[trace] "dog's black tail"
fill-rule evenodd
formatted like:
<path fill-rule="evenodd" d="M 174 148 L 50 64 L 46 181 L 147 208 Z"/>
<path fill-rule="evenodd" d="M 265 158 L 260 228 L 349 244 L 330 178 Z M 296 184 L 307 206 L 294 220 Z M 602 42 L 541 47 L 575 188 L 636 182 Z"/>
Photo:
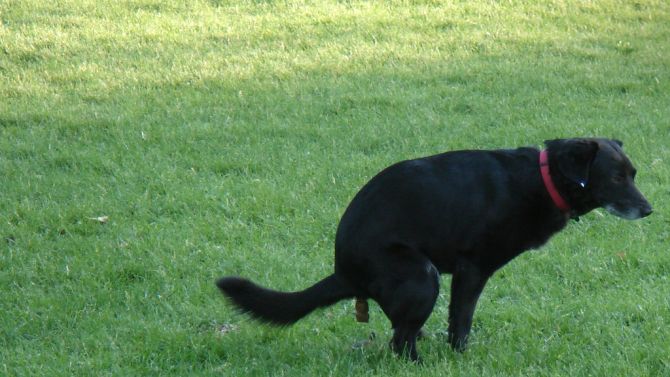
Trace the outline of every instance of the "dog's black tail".
<path fill-rule="evenodd" d="M 343 299 L 354 297 L 354 291 L 345 283 L 340 281 L 334 273 L 301 292 L 281 292 L 264 288 L 257 285 L 246 279 L 235 277 L 224 277 L 217 281 L 217 285 L 228 298 L 242 311 L 261 321 L 276 325 L 291 325 L 317 308 L 331 305 Z"/>

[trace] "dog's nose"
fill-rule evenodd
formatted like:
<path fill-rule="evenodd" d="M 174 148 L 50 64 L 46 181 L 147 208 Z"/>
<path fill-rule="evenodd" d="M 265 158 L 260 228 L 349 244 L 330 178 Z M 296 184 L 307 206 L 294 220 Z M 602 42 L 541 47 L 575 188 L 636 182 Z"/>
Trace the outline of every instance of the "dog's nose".
<path fill-rule="evenodd" d="M 653 211 L 652 207 L 651 206 L 647 204 L 641 208 L 640 215 L 641 213 L 641 218 L 643 218 L 649 216 Z"/>

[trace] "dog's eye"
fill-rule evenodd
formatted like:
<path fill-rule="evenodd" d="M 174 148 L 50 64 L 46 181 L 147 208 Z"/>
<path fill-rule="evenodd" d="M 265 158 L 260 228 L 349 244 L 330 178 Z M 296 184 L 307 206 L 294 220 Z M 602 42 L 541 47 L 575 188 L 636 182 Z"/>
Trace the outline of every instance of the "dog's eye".
<path fill-rule="evenodd" d="M 617 174 L 613 176 L 612 181 L 615 183 L 621 183 L 625 181 L 626 179 L 626 178 L 625 174 L 621 173 L 617 173 Z"/>

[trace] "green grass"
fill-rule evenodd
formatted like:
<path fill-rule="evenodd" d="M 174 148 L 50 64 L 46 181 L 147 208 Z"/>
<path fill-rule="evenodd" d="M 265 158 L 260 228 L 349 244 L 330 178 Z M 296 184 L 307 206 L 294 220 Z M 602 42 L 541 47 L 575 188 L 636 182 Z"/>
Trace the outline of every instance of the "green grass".
<path fill-rule="evenodd" d="M 0 2 L 0 254 L 0 376 L 200 375 L 207 376 L 408 376 L 660 376 L 670 374 L 670 271 L 668 202 L 670 169 L 670 7 L 666 1 L 384 1 L 181 1 L 7 0 Z M 546 138 L 586 135 L 619 137 L 638 168 L 638 185 L 655 207 L 654 215 L 639 222 L 625 222 L 598 210 L 570 226 L 540 251 L 524 254 L 494 276 L 485 290 L 476 314 L 471 346 L 465 354 L 453 354 L 441 333 L 446 328 L 449 276 L 444 277 L 441 298 L 426 327 L 433 334 L 418 345 L 425 362 L 421 367 L 397 359 L 388 351 L 389 323 L 375 304 L 370 325 L 355 324 L 350 301 L 318 312 L 286 330 L 259 326 L 232 311 L 212 284 L 218 276 L 238 274 L 279 289 L 303 288 L 332 271 L 332 244 L 337 221 L 354 192 L 377 171 L 395 161 L 460 148 L 489 148 L 539 145 Z M 351 348 L 373 330 L 378 336 L 360 351 Z M 107 224 L 94 220 L 108 215 Z"/>

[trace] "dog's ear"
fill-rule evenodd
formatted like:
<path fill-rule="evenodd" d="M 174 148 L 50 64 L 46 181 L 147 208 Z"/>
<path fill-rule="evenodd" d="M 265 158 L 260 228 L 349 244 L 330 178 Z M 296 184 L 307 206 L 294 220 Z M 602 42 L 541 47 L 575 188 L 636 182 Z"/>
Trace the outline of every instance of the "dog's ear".
<path fill-rule="evenodd" d="M 621 148 L 623 147 L 623 142 L 617 139 L 610 139 L 610 141 L 616 144 Z"/>
<path fill-rule="evenodd" d="M 560 173 L 567 178 L 580 186 L 585 187 L 588 182 L 590 168 L 593 161 L 599 148 L 598 144 L 595 140 L 585 139 L 566 139 L 564 140 L 553 140 L 545 142 L 549 151 L 550 158 L 554 160 Z"/>

